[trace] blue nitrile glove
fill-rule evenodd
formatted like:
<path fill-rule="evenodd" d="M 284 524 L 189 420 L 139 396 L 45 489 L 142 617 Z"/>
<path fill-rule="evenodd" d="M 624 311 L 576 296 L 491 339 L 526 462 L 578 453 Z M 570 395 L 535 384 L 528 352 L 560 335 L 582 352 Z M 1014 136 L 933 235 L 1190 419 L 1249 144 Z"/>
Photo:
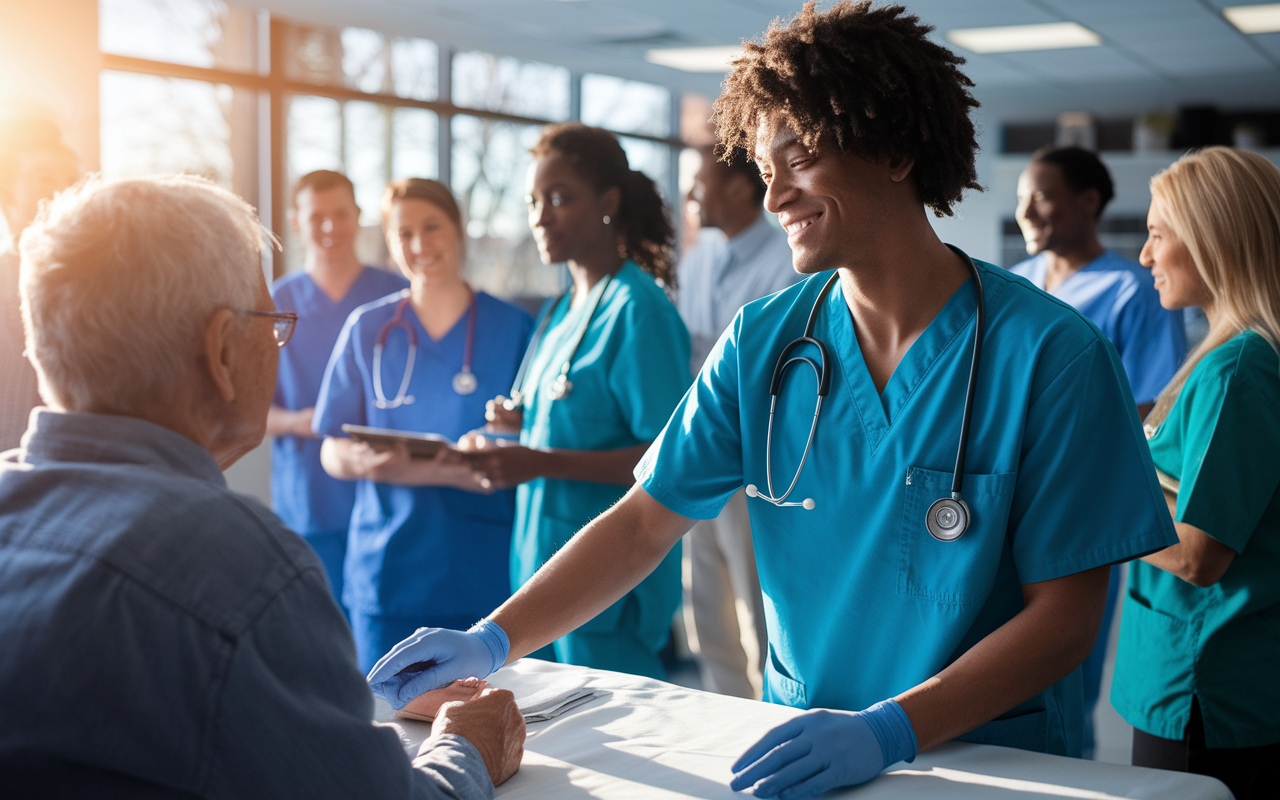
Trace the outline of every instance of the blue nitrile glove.
<path fill-rule="evenodd" d="M 485 678 L 506 663 L 510 647 L 507 635 L 495 622 L 485 619 L 466 632 L 436 628 L 421 628 L 398 644 L 379 660 L 367 677 L 371 690 L 397 710 L 425 692 L 448 685 L 453 681 L 470 677 Z"/>
<path fill-rule="evenodd" d="M 894 762 L 914 760 L 919 745 L 907 715 L 896 702 L 887 700 L 860 712 L 849 712 L 820 709 L 803 714 L 771 730 L 746 752 L 732 767 L 735 775 L 729 786 L 736 792 L 755 785 L 755 797 L 779 797 L 783 800 L 799 800 L 817 795 L 837 787 L 856 785 L 869 781 Z"/>

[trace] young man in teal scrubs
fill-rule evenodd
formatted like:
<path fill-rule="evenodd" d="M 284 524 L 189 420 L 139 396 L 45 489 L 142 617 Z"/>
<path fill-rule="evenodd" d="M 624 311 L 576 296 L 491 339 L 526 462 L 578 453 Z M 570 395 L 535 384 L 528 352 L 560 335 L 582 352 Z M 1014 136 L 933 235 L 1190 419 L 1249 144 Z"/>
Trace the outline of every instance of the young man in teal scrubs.
<path fill-rule="evenodd" d="M 812 278 L 743 309 L 713 350 L 694 385 L 635 471 L 638 483 L 618 504 L 587 526 L 513 598 L 469 632 L 424 630 L 397 646 L 369 676 L 375 690 L 397 705 L 452 677 L 484 674 L 590 619 L 649 571 L 697 519 L 712 518 L 743 485 L 787 487 L 806 453 L 788 508 L 752 498 L 751 520 L 770 637 L 764 699 L 811 710 L 772 730 L 736 761 L 731 786 L 763 796 L 805 797 L 870 780 L 888 766 L 955 737 L 1061 754 L 1079 754 L 1081 689 L 1078 667 L 1092 646 L 1105 602 L 1109 566 L 1176 542 L 1115 349 L 1079 313 L 999 268 L 969 260 L 937 239 L 925 210 L 948 215 L 966 188 L 976 188 L 971 96 L 957 56 L 927 38 L 931 29 L 899 7 L 845 2 L 820 13 L 812 2 L 791 22 L 772 25 L 762 44 L 747 43 L 715 109 L 721 145 L 752 147 L 769 188 L 765 203 L 787 230 L 796 270 Z M 945 542 L 926 529 L 926 511 L 940 498 L 950 499 L 980 298 L 974 274 L 985 284 L 985 329 L 962 486 L 972 524 L 961 537 Z M 810 342 L 789 353 L 824 363 L 830 383 L 810 445 L 819 371 L 801 363 L 786 372 L 775 407 L 769 387 L 780 352 L 804 333 L 812 316 L 812 337 L 825 343 L 826 357 Z M 400 671 L 430 658 L 437 666 L 420 674 Z"/>

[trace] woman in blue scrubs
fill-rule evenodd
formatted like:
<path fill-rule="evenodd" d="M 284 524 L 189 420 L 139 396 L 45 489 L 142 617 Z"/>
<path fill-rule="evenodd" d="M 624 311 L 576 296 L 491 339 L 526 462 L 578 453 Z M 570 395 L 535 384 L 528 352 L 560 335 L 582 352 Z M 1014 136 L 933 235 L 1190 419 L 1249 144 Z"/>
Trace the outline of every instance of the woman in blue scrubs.
<path fill-rule="evenodd" d="M 672 227 L 665 207 L 651 179 L 629 168 L 624 151 L 611 133 L 577 124 L 548 127 L 535 147 L 529 198 L 529 220 L 544 263 L 566 264 L 573 282 L 571 291 L 546 305 L 539 317 L 539 334 L 519 387 L 520 404 L 500 396 L 491 406 L 491 432 L 519 433 L 519 442 L 480 435 L 467 443 L 477 449 L 469 461 L 494 486 L 519 486 L 511 568 L 513 586 L 520 587 L 585 524 L 616 502 L 633 482 L 635 463 L 662 429 L 688 385 L 689 336 L 676 310 L 654 279 L 673 287 Z M 656 677 L 665 676 L 658 654 L 667 641 L 681 593 L 679 549 L 675 550 L 639 585 L 584 625 L 554 642 L 554 658 L 562 662 Z"/>
<path fill-rule="evenodd" d="M 1141 256 L 1167 309 L 1202 306 L 1209 321 L 1209 333 L 1160 396 L 1147 423 L 1154 466 L 1179 483 L 1167 500 L 1180 543 L 1131 565 L 1111 699 L 1118 713 L 1134 726 L 1133 764 L 1206 774 L 1223 780 L 1238 800 L 1280 797 L 1280 683 L 1280 486 L 1280 356 L 1280 280 L 1280 170 L 1259 154 L 1214 146 L 1186 156 L 1152 180 L 1148 239 Z"/>
<path fill-rule="evenodd" d="M 898 6 L 840 3 L 823 12 L 810 3 L 792 21 L 771 26 L 762 44 L 746 43 L 715 108 L 721 147 L 751 147 L 769 186 L 765 204 L 787 231 L 795 268 L 810 279 L 744 308 L 723 335 L 671 420 L 637 467 L 637 487 L 587 527 L 508 602 L 469 632 L 426 630 L 398 645 L 369 676 L 374 690 L 396 704 L 458 675 L 483 674 L 579 625 L 654 567 L 697 519 L 713 518 L 736 490 L 750 485 L 751 522 L 769 635 L 765 699 L 809 710 L 767 733 L 735 762 L 731 788 L 796 799 L 869 780 L 888 766 L 953 738 L 1079 755 L 1082 695 L 1079 666 L 1092 647 L 1106 600 L 1109 565 L 1163 548 L 1177 540 L 1161 500 L 1133 401 L 1113 346 L 1077 312 L 1001 269 L 971 260 L 938 240 L 925 211 L 947 214 L 976 181 L 972 97 L 956 56 L 929 38 L 930 28 Z M 793 362 L 774 385 L 775 366 L 784 354 L 813 360 Z M 980 312 L 985 327 L 979 368 L 972 371 Z M 400 670 L 429 658 L 440 666 L 414 675 Z M 966 407 L 971 411 L 969 435 L 961 439 Z M 785 506 L 775 501 L 794 482 Z"/>
<path fill-rule="evenodd" d="M 514 499 L 511 492 L 495 492 L 480 485 L 469 468 L 448 454 L 433 460 L 411 459 L 405 450 L 377 451 L 344 436 L 343 423 L 438 434 L 454 440 L 483 423 L 485 400 L 511 385 L 533 324 L 526 312 L 469 287 L 462 276 L 463 234 L 459 209 L 449 189 L 436 181 L 409 179 L 391 183 L 385 196 L 383 217 L 390 253 L 411 283 L 410 288 L 357 308 L 346 323 L 329 362 L 316 407 L 314 427 L 325 438 L 320 455 L 326 471 L 336 478 L 358 481 L 348 540 L 343 601 L 350 615 L 360 665 L 367 671 L 390 647 L 423 623 L 466 627 L 510 594 L 507 566 Z"/>

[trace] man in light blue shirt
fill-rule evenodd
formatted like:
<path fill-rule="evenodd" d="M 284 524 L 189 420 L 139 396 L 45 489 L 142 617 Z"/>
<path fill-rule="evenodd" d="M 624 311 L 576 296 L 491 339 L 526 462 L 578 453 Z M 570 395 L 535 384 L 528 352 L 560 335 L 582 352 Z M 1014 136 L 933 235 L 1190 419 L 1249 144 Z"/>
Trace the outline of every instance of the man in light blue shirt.
<path fill-rule="evenodd" d="M 692 339 L 691 369 L 695 377 L 720 336 L 743 305 L 787 288 L 802 277 L 792 268 L 792 255 L 784 231 L 764 213 L 765 186 L 754 160 L 741 147 L 730 152 L 728 160 L 717 160 L 712 148 L 704 148 L 691 199 L 697 203 L 702 230 L 697 243 L 678 264 L 678 308 Z M 763 681 L 763 658 L 767 651 L 764 612 L 745 496 L 738 491 L 715 519 L 699 522 L 685 537 L 684 620 L 706 690 L 759 700 Z"/>
<path fill-rule="evenodd" d="M 1074 307 L 1100 329 L 1117 350 L 1141 417 L 1145 417 L 1162 389 L 1173 376 L 1186 354 L 1186 340 L 1180 314 L 1162 308 L 1149 271 L 1099 244 L 1096 222 L 1115 191 L 1107 168 L 1095 154 L 1078 147 L 1051 147 L 1038 150 L 1019 180 L 1017 217 L 1030 257 L 1010 270 Z M 1113 566 L 1106 610 L 1095 647 L 1082 666 L 1084 685 L 1084 755 L 1091 756 L 1094 748 L 1093 714 L 1099 695 L 1104 660 L 1120 582 L 1119 566 Z"/>
<path fill-rule="evenodd" d="M 204 180 L 183 176 L 125 181 L 92 180 L 54 200 L 22 237 L 22 293 L 27 304 L 28 340 L 49 407 L 38 410 L 21 446 L 0 462 L 0 752 L 0 787 L 6 796 L 271 798 L 284 797 L 489 798 L 518 765 L 525 728 L 510 693 L 494 692 L 446 710 L 412 763 L 393 728 L 373 724 L 374 702 L 356 664 L 352 638 L 314 553 L 267 508 L 227 489 L 221 471 L 261 442 L 275 383 L 277 348 L 287 343 L 296 317 L 274 310 L 258 264 L 262 233 L 253 208 Z"/>

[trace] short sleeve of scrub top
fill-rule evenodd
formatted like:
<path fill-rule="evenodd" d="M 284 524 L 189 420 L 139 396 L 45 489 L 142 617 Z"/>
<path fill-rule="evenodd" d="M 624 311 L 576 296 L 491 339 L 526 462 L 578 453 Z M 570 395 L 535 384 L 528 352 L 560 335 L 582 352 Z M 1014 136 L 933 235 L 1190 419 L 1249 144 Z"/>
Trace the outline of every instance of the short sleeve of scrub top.
<path fill-rule="evenodd" d="M 1264 339 L 1250 331 L 1207 355 L 1190 375 L 1167 420 L 1150 442 L 1154 463 L 1180 481 L 1176 519 L 1204 531 L 1239 554 L 1243 552 L 1280 484 L 1280 398 L 1275 380 L 1258 380 L 1252 371 L 1236 369 L 1239 362 L 1250 357 L 1249 349 L 1262 351 L 1263 369 L 1275 370 L 1275 357 Z"/>
<path fill-rule="evenodd" d="M 359 321 L 362 307 L 351 314 L 340 333 L 330 357 L 321 387 L 313 420 L 313 429 L 318 435 L 340 437 L 345 436 L 341 429 L 342 424 L 366 424 L 364 380 L 362 374 L 362 355 L 353 342 L 354 330 Z M 392 297 L 392 302 L 400 300 L 400 293 Z"/>
<path fill-rule="evenodd" d="M 949 496 L 969 369 L 976 301 L 970 278 L 921 334 L 880 393 L 871 382 L 838 284 L 823 303 L 814 332 L 830 351 L 832 379 L 810 453 L 791 500 L 814 498 L 815 509 L 777 508 L 759 498 L 748 500 L 770 641 L 765 699 L 796 706 L 859 710 L 922 683 L 1023 609 L 1021 587 L 1133 558 L 1176 542 L 1119 360 L 1104 336 L 1075 310 L 1000 269 L 979 262 L 986 295 L 986 329 L 962 493 L 975 519 L 971 530 L 955 542 L 936 542 L 924 527 L 925 512 L 935 499 Z M 765 489 L 771 375 L 781 348 L 799 335 L 828 272 L 744 308 L 719 342 L 670 422 L 636 468 L 637 481 L 667 509 L 698 520 L 714 517 L 732 493 L 749 482 Z M 1003 729 L 968 739 L 1059 753 L 1078 753 L 1082 702 L 1079 678 L 1068 678 L 992 723 Z M 772 432 L 774 495 L 790 485 L 813 420 L 817 378 L 802 364 L 785 376 Z"/>

